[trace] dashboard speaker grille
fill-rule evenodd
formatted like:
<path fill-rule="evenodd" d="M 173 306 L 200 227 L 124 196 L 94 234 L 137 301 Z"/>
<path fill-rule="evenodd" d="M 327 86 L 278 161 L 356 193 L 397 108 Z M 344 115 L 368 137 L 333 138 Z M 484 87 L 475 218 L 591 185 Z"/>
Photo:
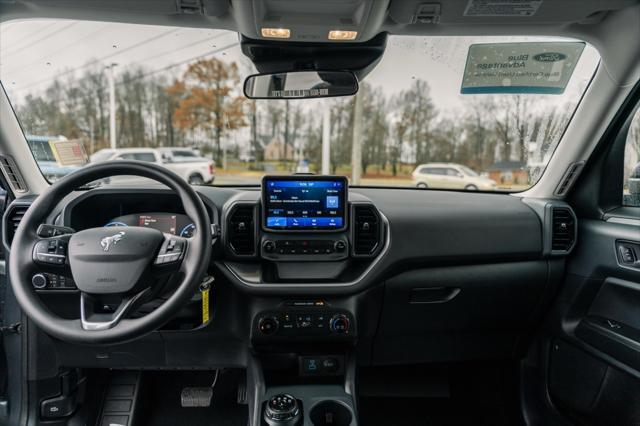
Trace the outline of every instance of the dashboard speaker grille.
<path fill-rule="evenodd" d="M 0 165 L 8 181 L 12 188 L 16 192 L 27 192 L 27 187 L 24 180 L 21 175 L 17 167 L 13 158 L 5 156 L 0 156 Z"/>
<path fill-rule="evenodd" d="M 227 230 L 228 236 L 228 242 L 229 246 L 234 253 L 238 255 L 255 255 L 255 210 L 254 206 L 238 206 L 233 211 L 229 217 Z"/>
<path fill-rule="evenodd" d="M 570 209 L 566 208 L 554 207 L 552 211 L 552 251 L 557 252 L 568 252 L 572 247 L 576 239 L 576 225 L 574 217 Z"/>
<path fill-rule="evenodd" d="M 354 254 L 359 255 L 370 255 L 374 253 L 380 244 L 380 231 L 381 221 L 378 213 L 373 206 L 364 205 L 354 205 L 353 224 L 354 228 L 353 233 Z"/>
<path fill-rule="evenodd" d="M 5 222 L 6 220 L 5 228 L 7 233 L 6 238 L 7 244 L 10 246 L 13 239 L 16 231 L 28 208 L 28 206 L 12 206 L 5 216 Z"/>

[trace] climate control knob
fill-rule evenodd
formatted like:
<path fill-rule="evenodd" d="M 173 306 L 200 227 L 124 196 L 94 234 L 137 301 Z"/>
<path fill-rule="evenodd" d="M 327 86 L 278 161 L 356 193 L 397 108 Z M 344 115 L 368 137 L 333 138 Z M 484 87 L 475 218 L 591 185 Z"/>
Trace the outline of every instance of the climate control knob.
<path fill-rule="evenodd" d="M 39 289 L 45 289 L 48 284 L 48 280 L 46 276 L 42 274 L 37 274 L 32 277 L 32 284 L 34 288 Z"/>
<path fill-rule="evenodd" d="M 334 243 L 334 248 L 336 252 L 343 252 L 346 248 L 347 247 L 345 242 L 341 240 L 339 240 Z"/>
<path fill-rule="evenodd" d="M 277 319 L 272 317 L 265 317 L 260 320 L 258 326 L 260 332 L 264 335 L 271 335 L 276 333 L 279 327 Z"/>
<path fill-rule="evenodd" d="M 349 317 L 344 314 L 335 314 L 331 319 L 329 324 L 330 326 L 330 330 L 335 333 L 340 334 L 345 334 L 349 332 L 350 322 Z"/>
<path fill-rule="evenodd" d="M 276 245 L 274 241 L 270 240 L 266 240 L 263 244 L 263 248 L 265 252 L 270 253 L 274 252 L 276 248 Z"/>

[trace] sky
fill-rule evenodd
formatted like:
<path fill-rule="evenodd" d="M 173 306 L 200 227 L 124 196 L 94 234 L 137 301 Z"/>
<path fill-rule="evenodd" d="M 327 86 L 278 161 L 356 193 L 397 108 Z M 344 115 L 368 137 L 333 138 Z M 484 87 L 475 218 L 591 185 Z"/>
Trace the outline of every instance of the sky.
<path fill-rule="evenodd" d="M 190 60 L 206 55 L 240 63 L 241 79 L 255 71 L 251 63 L 241 52 L 236 33 L 220 30 L 58 20 L 33 20 L 18 22 L 10 22 L 0 25 L 0 79 L 13 103 L 20 102 L 27 94 L 42 91 L 57 75 L 66 77 L 81 73 L 89 62 L 98 60 L 103 63 L 116 63 L 116 82 L 119 69 L 132 64 L 143 66 L 151 73 L 169 72 L 178 75 Z M 440 111 L 446 115 L 454 115 L 458 108 L 473 95 L 460 95 L 460 87 L 469 45 L 475 43 L 525 41 L 542 39 L 521 37 L 437 37 L 391 36 L 382 60 L 365 79 L 367 83 L 381 87 L 388 96 L 410 87 L 414 79 L 419 78 L 429 82 L 433 99 Z M 554 104 L 562 104 L 569 99 L 577 99 L 596 68 L 600 56 L 593 47 L 587 45 L 564 95 L 546 95 L 544 108 Z"/>

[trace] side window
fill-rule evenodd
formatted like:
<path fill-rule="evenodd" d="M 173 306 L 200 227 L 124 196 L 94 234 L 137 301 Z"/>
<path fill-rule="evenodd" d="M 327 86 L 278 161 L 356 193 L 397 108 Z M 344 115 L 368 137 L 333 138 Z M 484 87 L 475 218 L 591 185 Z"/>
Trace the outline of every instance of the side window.
<path fill-rule="evenodd" d="M 140 161 L 151 162 L 155 162 L 156 160 L 155 155 L 152 153 L 138 153 L 134 155 L 135 159 Z"/>
<path fill-rule="evenodd" d="M 131 153 L 123 153 L 118 156 L 118 159 L 125 160 L 132 160 L 136 159 L 135 156 L 135 154 Z"/>
<path fill-rule="evenodd" d="M 624 170 L 623 203 L 626 206 L 640 207 L 640 107 L 636 112 L 631 124 L 627 138 L 625 149 Z"/>
<path fill-rule="evenodd" d="M 451 168 L 447 168 L 449 169 L 446 169 L 446 173 L 448 176 L 455 177 L 459 177 L 461 174 L 456 170 Z"/>
<path fill-rule="evenodd" d="M 430 168 L 424 167 L 420 169 L 419 173 L 422 174 L 432 174 L 432 172 Z"/>

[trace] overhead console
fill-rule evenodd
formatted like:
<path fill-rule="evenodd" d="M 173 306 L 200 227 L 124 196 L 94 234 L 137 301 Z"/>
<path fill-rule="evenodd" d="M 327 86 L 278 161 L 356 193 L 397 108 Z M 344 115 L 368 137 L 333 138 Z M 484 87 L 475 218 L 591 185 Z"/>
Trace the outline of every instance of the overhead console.
<path fill-rule="evenodd" d="M 383 251 L 385 246 L 387 227 L 385 218 L 369 200 L 361 196 L 350 200 L 347 179 L 340 176 L 317 176 L 295 175 L 291 176 L 267 176 L 263 178 L 260 195 L 250 192 L 241 194 L 227 203 L 223 211 L 224 222 L 223 231 L 227 261 L 223 264 L 232 277 L 247 285 L 277 284 L 348 285 L 359 280 L 368 268 Z"/>

